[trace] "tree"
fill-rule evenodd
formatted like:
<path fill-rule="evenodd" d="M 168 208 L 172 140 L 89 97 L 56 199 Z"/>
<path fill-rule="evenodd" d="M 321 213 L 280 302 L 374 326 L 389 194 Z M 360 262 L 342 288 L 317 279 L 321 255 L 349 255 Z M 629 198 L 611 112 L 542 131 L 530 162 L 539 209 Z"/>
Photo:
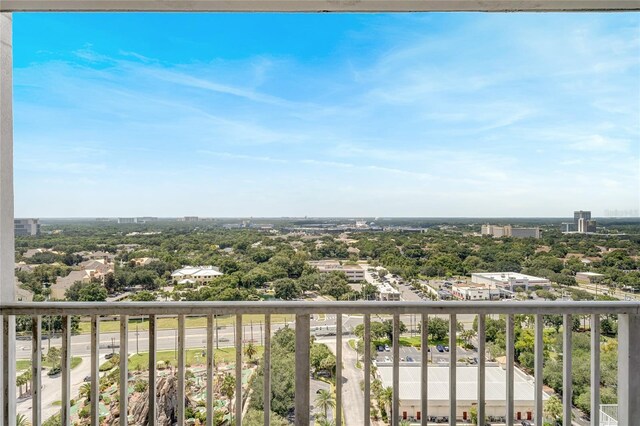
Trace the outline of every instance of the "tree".
<path fill-rule="evenodd" d="M 51 347 L 48 351 L 46 357 L 47 361 L 51 363 L 52 364 L 52 368 L 58 367 L 61 360 L 61 352 L 59 348 L 55 347 Z"/>
<path fill-rule="evenodd" d="M 149 302 L 156 301 L 156 296 L 151 292 L 146 290 L 142 290 L 142 291 L 136 293 L 130 296 L 130 300 L 132 301 L 141 302 Z"/>
<path fill-rule="evenodd" d="M 336 402 L 331 392 L 325 389 L 320 389 L 317 394 L 315 400 L 316 406 L 324 412 L 324 417 L 327 418 L 327 413 L 329 408 L 335 408 Z"/>
<path fill-rule="evenodd" d="M 257 350 L 255 346 L 252 342 L 248 342 L 244 349 L 244 354 L 248 357 L 250 361 L 252 361 L 257 352 Z"/>
<path fill-rule="evenodd" d="M 301 297 L 302 291 L 300 287 L 293 279 L 287 278 L 283 278 L 277 280 L 272 283 L 272 287 L 274 290 L 276 298 L 284 300 L 291 300 L 296 299 Z"/>
<path fill-rule="evenodd" d="M 23 414 L 17 414 L 16 417 L 16 426 L 30 426 L 30 424 L 27 419 Z"/>
<path fill-rule="evenodd" d="M 228 410 L 230 415 L 233 416 L 232 407 L 233 397 L 235 393 L 236 378 L 230 374 L 226 374 L 223 379 L 220 389 L 221 394 L 225 396 L 228 400 Z"/>
<path fill-rule="evenodd" d="M 552 421 L 554 425 L 559 423 L 562 419 L 563 407 L 562 403 L 557 396 L 553 395 L 544 403 L 544 407 L 543 412 L 545 418 Z"/>
<path fill-rule="evenodd" d="M 85 383 L 80 387 L 79 391 L 79 395 L 82 399 L 84 397 L 88 401 L 90 401 L 91 395 L 91 384 L 89 383 Z"/>
<path fill-rule="evenodd" d="M 441 341 L 445 339 L 448 335 L 449 331 L 449 320 L 444 319 L 439 317 L 429 318 L 428 328 L 428 332 L 429 338 L 435 341 Z"/>

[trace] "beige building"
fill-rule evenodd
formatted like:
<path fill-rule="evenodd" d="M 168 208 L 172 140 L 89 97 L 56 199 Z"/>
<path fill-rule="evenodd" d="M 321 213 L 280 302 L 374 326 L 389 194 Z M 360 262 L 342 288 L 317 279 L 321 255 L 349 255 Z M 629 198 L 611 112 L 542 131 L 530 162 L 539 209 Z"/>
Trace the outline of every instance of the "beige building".
<path fill-rule="evenodd" d="M 321 261 L 309 261 L 308 264 L 317 268 L 320 273 L 343 272 L 346 276 L 348 281 L 352 283 L 358 283 L 365 280 L 365 271 L 360 265 L 354 264 L 343 264 L 338 261 L 332 260 L 323 260 Z"/>
<path fill-rule="evenodd" d="M 65 300 L 65 292 L 76 282 L 89 283 L 92 277 L 89 271 L 83 270 L 78 271 L 72 271 L 65 277 L 58 277 L 55 283 L 51 285 L 51 293 L 50 298 L 57 300 Z"/>
<path fill-rule="evenodd" d="M 421 419 L 421 371 L 420 362 L 400 363 L 399 376 L 400 385 L 399 390 L 400 418 L 412 421 L 417 421 Z M 428 370 L 428 415 L 432 421 L 445 421 L 449 415 L 449 365 L 429 365 Z M 471 420 L 471 408 L 477 404 L 478 398 L 477 392 L 478 388 L 477 384 L 478 372 L 476 365 L 457 364 L 456 371 L 457 420 Z M 497 418 L 504 418 L 506 410 L 506 370 L 497 363 L 487 363 L 485 369 L 486 415 Z M 534 379 L 518 369 L 514 367 L 514 408 L 516 420 L 532 420 L 534 408 Z M 377 372 L 382 382 L 384 387 L 393 387 L 392 363 L 377 363 Z M 543 399 L 548 399 L 548 395 L 543 394 Z"/>
<path fill-rule="evenodd" d="M 500 226 L 487 224 L 482 226 L 481 231 L 482 235 L 491 235 L 497 238 L 502 237 L 525 238 L 534 238 L 538 239 L 541 238 L 541 232 L 540 228 L 536 227 L 532 228 L 526 228 L 514 227 L 510 225 Z"/>

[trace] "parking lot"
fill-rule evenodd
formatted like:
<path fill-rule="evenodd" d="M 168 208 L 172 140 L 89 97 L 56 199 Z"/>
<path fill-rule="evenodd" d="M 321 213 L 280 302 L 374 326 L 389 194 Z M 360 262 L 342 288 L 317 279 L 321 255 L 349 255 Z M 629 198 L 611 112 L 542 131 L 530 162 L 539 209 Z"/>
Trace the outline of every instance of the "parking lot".
<path fill-rule="evenodd" d="M 421 350 L 415 347 L 407 346 L 402 346 L 399 348 L 400 358 L 400 362 L 415 362 L 420 363 L 422 360 Z M 432 363 L 448 363 L 450 354 L 449 352 L 439 352 L 435 346 L 429 346 L 429 361 Z M 388 351 L 377 351 L 376 356 L 376 362 L 393 362 L 393 350 L 390 346 Z M 473 350 L 467 350 L 458 346 L 456 356 L 458 360 L 469 357 L 473 358 L 477 358 L 477 352 Z"/>

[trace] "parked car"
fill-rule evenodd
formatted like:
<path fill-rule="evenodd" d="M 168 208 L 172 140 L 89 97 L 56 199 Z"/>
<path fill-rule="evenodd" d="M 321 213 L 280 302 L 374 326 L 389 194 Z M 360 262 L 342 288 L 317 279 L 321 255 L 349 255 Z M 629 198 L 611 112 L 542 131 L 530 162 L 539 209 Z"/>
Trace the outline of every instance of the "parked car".
<path fill-rule="evenodd" d="M 111 359 L 114 355 L 114 353 L 108 353 L 105 355 L 105 359 L 107 360 Z"/>
<path fill-rule="evenodd" d="M 384 346 L 382 345 L 377 345 L 377 347 L 376 347 L 378 352 L 383 352 L 384 350 Z"/>
<path fill-rule="evenodd" d="M 406 359 L 407 362 L 414 362 L 414 359 L 413 358 L 408 356 Z"/>
<path fill-rule="evenodd" d="M 521 423 L 522 426 L 532 426 L 532 423 L 526 420 L 522 420 Z"/>
<path fill-rule="evenodd" d="M 390 348 L 389 345 L 385 344 L 384 346 L 384 350 L 387 352 L 390 352 Z"/>
<path fill-rule="evenodd" d="M 444 350 L 445 352 L 449 352 L 450 350 L 449 346 L 444 346 Z"/>
<path fill-rule="evenodd" d="M 442 345 L 438 344 L 436 347 L 436 348 L 438 351 L 439 352 L 444 352 L 444 347 Z"/>
<path fill-rule="evenodd" d="M 83 380 L 85 382 L 90 382 L 91 380 L 91 376 L 85 376 Z"/>

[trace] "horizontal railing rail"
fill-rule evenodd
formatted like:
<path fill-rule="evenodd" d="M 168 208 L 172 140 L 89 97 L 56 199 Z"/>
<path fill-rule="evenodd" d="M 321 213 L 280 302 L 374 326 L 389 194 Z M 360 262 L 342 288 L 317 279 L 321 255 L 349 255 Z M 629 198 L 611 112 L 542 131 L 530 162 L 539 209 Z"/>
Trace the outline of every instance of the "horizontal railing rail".
<path fill-rule="evenodd" d="M 343 315 L 357 315 L 363 326 L 364 354 L 362 376 L 363 388 L 364 425 L 370 425 L 372 353 L 371 317 L 383 315 L 392 318 L 392 395 L 389 402 L 391 425 L 396 426 L 400 423 L 400 320 L 402 315 L 419 315 L 421 342 L 427 341 L 430 315 L 446 315 L 449 320 L 449 396 L 448 425 L 455 425 L 459 416 L 457 409 L 457 315 L 475 315 L 478 325 L 477 418 L 487 420 L 485 378 L 486 359 L 485 346 L 486 315 L 502 315 L 506 316 L 505 411 L 502 421 L 511 426 L 516 422 L 514 380 L 515 324 L 516 314 L 534 315 L 534 395 L 533 418 L 535 426 L 543 425 L 543 352 L 544 316 L 563 314 L 563 425 L 572 424 L 572 337 L 573 315 L 583 315 L 591 318 L 591 382 L 600 382 L 600 315 L 617 314 L 619 319 L 618 396 L 620 425 L 633 425 L 632 420 L 640 418 L 640 374 L 633 373 L 640 370 L 640 302 L 514 302 L 293 302 L 137 302 L 95 303 L 63 302 L 17 303 L 0 305 L 0 316 L 3 321 L 3 381 L 2 425 L 15 425 L 15 407 L 7 397 L 15 385 L 15 377 L 6 373 L 15 359 L 15 342 L 11 338 L 16 316 L 30 316 L 32 323 L 32 425 L 40 426 L 42 422 L 41 360 L 42 316 L 62 316 L 61 378 L 61 424 L 71 425 L 71 367 L 72 315 L 90 318 L 91 395 L 99 394 L 100 324 L 104 317 L 120 318 L 119 400 L 120 426 L 128 425 L 128 358 L 129 320 L 138 317 L 148 317 L 148 345 L 149 391 L 153 396 L 157 383 L 158 318 L 165 316 L 177 317 L 176 337 L 177 425 L 185 425 L 186 346 L 185 318 L 189 316 L 206 317 L 206 426 L 213 426 L 213 386 L 215 363 L 213 356 L 213 340 L 218 344 L 216 321 L 218 315 L 234 315 L 235 378 L 233 425 L 242 425 L 243 403 L 247 395 L 242 382 L 244 327 L 243 314 L 264 315 L 263 396 L 271 395 L 271 351 L 272 315 L 281 314 L 295 315 L 295 425 L 308 426 L 312 420 L 310 409 L 310 372 L 311 314 L 335 314 L 336 328 L 336 394 L 335 425 L 342 426 L 343 419 Z M 420 423 L 424 426 L 429 422 L 428 387 L 429 378 L 428 345 L 421 347 L 420 400 Z M 98 398 L 90 398 L 90 424 L 98 426 L 100 422 Z M 149 398 L 147 424 L 156 425 L 158 405 L 156 398 Z M 600 407 L 599 386 L 593 386 L 591 396 L 592 407 Z M 271 401 L 268 397 L 263 402 L 265 409 L 263 423 L 268 426 Z M 593 412 L 590 425 L 602 425 L 599 413 Z"/>
<path fill-rule="evenodd" d="M 223 315 L 236 314 L 314 314 L 318 313 L 339 314 L 381 314 L 385 315 L 424 314 L 434 315 L 465 314 L 581 314 L 640 314 L 640 302 L 624 301 L 617 302 L 599 301 L 518 302 L 514 301 L 502 302 L 487 301 L 471 302 L 374 302 L 368 301 L 346 302 L 268 302 L 259 302 L 75 302 L 46 302 L 0 304 L 0 314 L 5 315 L 142 315 L 205 315 L 212 313 Z"/>

